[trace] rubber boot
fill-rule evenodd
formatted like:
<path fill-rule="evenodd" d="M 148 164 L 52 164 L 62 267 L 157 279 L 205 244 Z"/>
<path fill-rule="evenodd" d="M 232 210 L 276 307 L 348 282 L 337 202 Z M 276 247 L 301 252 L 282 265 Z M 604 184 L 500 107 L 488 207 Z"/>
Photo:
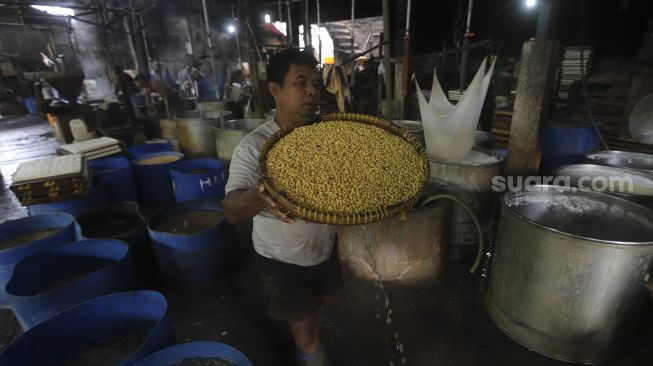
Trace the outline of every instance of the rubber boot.
<path fill-rule="evenodd" d="M 326 352 L 321 345 L 320 345 L 315 352 L 309 355 L 300 355 L 298 352 L 297 356 L 298 364 L 301 366 L 331 366 Z"/>

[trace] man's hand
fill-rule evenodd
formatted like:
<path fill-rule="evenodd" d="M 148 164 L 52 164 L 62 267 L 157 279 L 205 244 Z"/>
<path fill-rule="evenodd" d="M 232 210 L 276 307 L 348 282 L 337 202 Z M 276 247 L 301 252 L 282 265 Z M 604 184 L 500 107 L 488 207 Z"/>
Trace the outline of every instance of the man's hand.
<path fill-rule="evenodd" d="M 258 183 L 258 190 L 260 195 L 264 199 L 268 209 L 276 218 L 284 222 L 289 223 L 293 223 L 296 221 L 290 216 L 289 212 L 284 212 L 280 209 L 280 205 L 268 194 L 267 194 L 265 186 L 263 183 Z"/>

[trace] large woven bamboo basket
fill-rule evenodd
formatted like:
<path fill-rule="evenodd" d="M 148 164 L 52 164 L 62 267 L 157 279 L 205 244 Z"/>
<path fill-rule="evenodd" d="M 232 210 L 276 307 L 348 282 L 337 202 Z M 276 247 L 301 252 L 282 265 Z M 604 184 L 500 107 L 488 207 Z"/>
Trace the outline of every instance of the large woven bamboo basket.
<path fill-rule="evenodd" d="M 430 171 L 427 155 L 421 144 L 410 131 L 392 124 L 388 121 L 368 115 L 345 113 L 336 113 L 317 116 L 307 121 L 298 123 L 282 128 L 270 137 L 261 149 L 260 160 L 261 181 L 265 186 L 266 190 L 280 205 L 284 212 L 288 212 L 294 217 L 307 221 L 326 224 L 345 225 L 370 223 L 394 217 L 410 209 L 417 201 L 428 183 Z M 392 134 L 402 138 L 415 148 L 422 160 L 423 177 L 419 192 L 405 202 L 389 207 L 381 207 L 377 209 L 353 214 L 346 214 L 331 212 L 323 212 L 302 206 L 291 197 L 287 196 L 285 192 L 278 191 L 272 184 L 268 177 L 267 166 L 268 153 L 277 142 L 296 128 L 318 122 L 339 121 L 362 123 L 379 127 Z"/>

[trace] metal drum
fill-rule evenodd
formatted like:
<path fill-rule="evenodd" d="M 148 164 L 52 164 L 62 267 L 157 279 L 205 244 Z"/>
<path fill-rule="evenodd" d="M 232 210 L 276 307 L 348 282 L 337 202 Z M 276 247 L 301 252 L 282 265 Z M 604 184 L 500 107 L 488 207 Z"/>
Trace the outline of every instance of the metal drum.
<path fill-rule="evenodd" d="M 502 168 L 503 158 L 488 151 L 472 150 L 462 162 L 442 162 L 434 160 L 430 160 L 431 179 L 441 186 L 439 190 L 457 197 L 470 207 L 479 220 L 486 241 L 491 239 L 493 235 L 493 220 L 497 198 L 497 194 L 492 189 L 492 178 L 502 175 Z M 474 252 L 478 245 L 477 229 L 465 209 L 456 204 L 453 208 L 449 251 L 452 257 L 457 259 L 468 252 Z"/>
<path fill-rule="evenodd" d="M 576 164 L 559 167 L 554 171 L 556 176 L 568 178 L 570 182 L 573 186 L 591 190 L 596 190 L 626 199 L 644 206 L 653 209 L 653 176 L 648 174 L 629 169 L 620 168 L 590 164 Z"/>
<path fill-rule="evenodd" d="M 213 125 L 220 124 L 220 122 L 232 113 L 228 111 L 223 111 L 219 112 L 215 112 L 215 117 L 209 118 L 203 118 L 197 113 L 189 113 L 175 119 L 180 148 L 182 153 L 188 158 L 209 157 L 216 158 L 216 147 L 212 132 Z"/>
<path fill-rule="evenodd" d="M 626 344 L 636 324 L 647 296 L 644 284 L 645 275 L 653 263 L 653 211 L 623 199 L 598 192 L 577 192 L 553 186 L 534 186 L 531 191 L 510 192 L 504 195 L 494 258 L 486 301 L 487 311 L 497 326 L 513 339 L 531 349 L 553 358 L 576 363 L 597 363 L 604 362 L 619 351 L 620 346 Z"/>
<path fill-rule="evenodd" d="M 632 169 L 650 174 L 653 174 L 653 155 L 649 154 L 623 151 L 596 151 L 585 154 L 585 162 L 595 164 Z"/>
<path fill-rule="evenodd" d="M 215 144 L 218 159 L 225 161 L 228 166 L 229 165 L 234 149 L 243 138 L 252 131 L 267 121 L 266 119 L 239 119 L 235 120 L 225 121 L 224 122 L 213 127 L 214 139 L 214 146 Z"/>
<path fill-rule="evenodd" d="M 450 221 L 450 204 L 445 201 L 438 201 L 430 205 L 406 213 L 406 220 L 392 219 L 365 225 L 338 226 L 338 249 L 340 260 L 353 276 L 361 279 L 368 280 L 398 281 L 404 283 L 437 280 L 443 267 L 446 249 L 446 242 Z"/>

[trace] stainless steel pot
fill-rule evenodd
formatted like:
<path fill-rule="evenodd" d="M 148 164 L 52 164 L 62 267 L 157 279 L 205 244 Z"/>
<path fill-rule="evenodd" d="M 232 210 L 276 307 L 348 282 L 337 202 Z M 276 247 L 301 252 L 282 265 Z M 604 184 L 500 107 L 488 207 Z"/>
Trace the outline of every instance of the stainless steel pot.
<path fill-rule="evenodd" d="M 492 320 L 510 337 L 529 348 L 548 356 L 566 361 L 582 363 L 599 363 L 607 360 L 626 344 L 637 321 L 647 295 L 642 281 L 653 264 L 653 211 L 620 198 L 597 192 L 573 192 L 550 186 L 535 186 L 542 191 L 511 192 L 504 195 L 495 252 L 486 302 L 487 309 Z"/>
<path fill-rule="evenodd" d="M 216 157 L 216 149 L 215 142 L 212 135 L 212 131 L 213 125 L 218 124 L 225 118 L 232 113 L 228 111 L 216 112 L 221 117 L 215 118 L 201 118 L 198 113 L 189 113 L 175 119 L 180 148 L 186 157 L 194 158 L 199 157 Z"/>
<path fill-rule="evenodd" d="M 237 120 L 224 121 L 220 124 L 216 124 L 213 128 L 214 150 L 215 152 L 216 150 L 218 159 L 225 161 L 228 165 L 231 160 L 232 155 L 235 148 L 242 139 L 253 130 L 267 121 L 266 119 L 239 119 Z"/>
<path fill-rule="evenodd" d="M 594 152 L 590 152 L 585 155 L 585 162 L 595 164 L 632 169 L 651 174 L 653 174 L 653 155 L 649 154 L 623 151 L 596 151 Z"/>
<path fill-rule="evenodd" d="M 617 196 L 653 209 L 653 175 L 629 169 L 589 164 L 574 164 L 560 167 L 554 170 L 554 175 L 562 177 L 568 177 L 571 184 L 575 187 L 579 187 L 579 179 L 583 189 L 595 190 Z M 591 179 L 595 179 L 593 185 Z"/>

